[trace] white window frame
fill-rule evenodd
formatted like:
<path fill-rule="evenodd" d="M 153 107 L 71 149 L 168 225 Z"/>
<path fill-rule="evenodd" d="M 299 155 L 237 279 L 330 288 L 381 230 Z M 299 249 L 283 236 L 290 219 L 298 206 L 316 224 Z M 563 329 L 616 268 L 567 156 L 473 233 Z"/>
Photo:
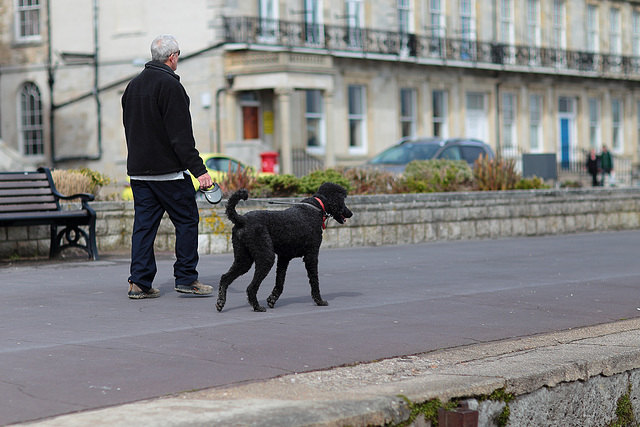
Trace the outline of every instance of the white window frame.
<path fill-rule="evenodd" d="M 279 36 L 278 21 L 279 17 L 278 0 L 259 0 L 259 12 L 261 33 L 258 38 L 261 41 L 271 43 L 275 43 Z"/>
<path fill-rule="evenodd" d="M 601 146 L 601 119 L 600 121 L 601 114 L 600 99 L 596 98 L 589 98 L 588 101 L 589 123 L 589 147 L 595 149 L 599 149 Z"/>
<path fill-rule="evenodd" d="M 510 92 L 502 92 L 502 146 L 504 151 L 505 157 L 515 157 L 518 153 L 517 122 L 517 94 Z"/>
<path fill-rule="evenodd" d="M 321 90 L 305 90 L 305 118 L 307 133 L 309 132 L 309 122 L 314 120 L 317 124 L 317 132 L 316 139 L 318 144 L 311 146 L 307 144 L 309 139 L 307 135 L 307 143 L 306 148 L 309 153 L 318 154 L 322 154 L 325 152 L 326 142 L 326 125 L 324 101 L 323 95 Z M 317 106 L 319 111 L 310 111 L 309 95 L 313 96 L 317 96 L 318 105 Z"/>
<path fill-rule="evenodd" d="M 413 8 L 412 0 L 397 0 L 398 26 L 398 31 L 403 34 L 411 34 L 415 32 L 415 25 L 414 21 Z"/>
<path fill-rule="evenodd" d="M 611 149 L 613 153 L 622 154 L 624 150 L 624 106 L 622 98 L 613 98 L 611 101 L 611 118 L 612 128 Z"/>
<path fill-rule="evenodd" d="M 632 56 L 636 57 L 640 57 L 640 10 L 633 10 L 632 15 Z"/>
<path fill-rule="evenodd" d="M 19 43 L 40 42 L 42 39 L 42 4 L 41 0 L 14 0 L 14 22 L 15 40 Z M 35 19 L 33 15 L 38 15 L 35 17 L 37 21 L 29 26 L 36 26 L 35 31 L 31 34 L 23 34 L 23 28 L 27 27 L 30 22 Z"/>
<path fill-rule="evenodd" d="M 306 44 L 309 46 L 323 46 L 324 42 L 323 15 L 323 9 L 322 0 L 304 0 L 304 5 Z"/>
<path fill-rule="evenodd" d="M 475 0 L 459 0 L 459 8 L 460 30 L 460 38 L 465 42 L 475 42 L 476 40 L 475 4 Z"/>
<path fill-rule="evenodd" d="M 440 38 L 446 38 L 446 21 L 445 17 L 446 9 L 446 0 L 429 0 L 429 13 L 430 33 L 431 37 Z"/>
<path fill-rule="evenodd" d="M 529 98 L 529 139 L 530 151 L 533 153 L 539 153 L 544 152 L 543 136 L 542 132 L 543 120 L 543 110 L 544 106 L 543 101 L 543 96 L 539 94 L 531 94 Z"/>
<path fill-rule="evenodd" d="M 554 0 L 553 4 L 552 43 L 554 48 L 559 49 L 566 50 L 567 45 L 566 42 L 566 0 Z"/>
<path fill-rule="evenodd" d="M 505 44 L 510 45 L 515 45 L 515 31 L 514 22 L 515 18 L 514 11 L 514 0 L 501 0 L 500 5 L 500 41 Z"/>
<path fill-rule="evenodd" d="M 595 53 L 598 53 L 600 49 L 599 36 L 599 9 L 597 5 L 593 4 L 587 4 L 587 12 L 586 33 L 587 39 L 586 41 L 587 51 Z"/>
<path fill-rule="evenodd" d="M 621 22 L 621 14 L 620 9 L 616 7 L 612 7 L 610 10 L 610 43 L 609 50 L 612 55 L 621 55 L 622 51 L 622 45 Z"/>
<path fill-rule="evenodd" d="M 432 109 L 433 135 L 445 138 L 449 137 L 448 124 L 448 92 L 444 90 L 434 90 L 432 93 Z M 442 115 L 437 115 L 436 103 L 440 101 L 442 105 L 441 108 Z M 436 132 L 437 127 L 441 128 L 441 133 Z"/>
<path fill-rule="evenodd" d="M 357 48 L 362 47 L 363 41 L 363 36 L 362 32 L 364 25 L 364 0 L 345 0 L 346 16 L 346 20 L 348 40 L 348 46 Z"/>
<path fill-rule="evenodd" d="M 367 116 L 366 93 L 366 86 L 356 84 L 348 85 L 347 91 L 349 132 L 349 154 L 366 154 L 367 150 Z M 355 111 L 352 107 L 360 106 L 360 111 Z M 357 134 L 354 135 L 353 126 L 358 128 L 354 130 Z M 358 97 L 360 99 L 352 99 L 352 96 Z"/>
<path fill-rule="evenodd" d="M 22 86 L 18 95 L 18 102 L 19 120 L 18 127 L 19 141 L 22 153 L 25 157 L 34 158 L 40 158 L 44 156 L 44 114 L 43 114 L 41 93 L 37 85 L 32 82 L 27 82 Z"/>
<path fill-rule="evenodd" d="M 541 43 L 541 28 L 540 5 L 540 0 L 527 0 L 526 7 L 526 25 L 527 29 L 526 32 L 527 38 L 526 42 L 531 46 L 540 47 Z"/>
<path fill-rule="evenodd" d="M 488 105 L 487 94 L 482 92 L 476 92 L 472 91 L 465 94 L 465 132 L 466 136 L 479 139 L 483 141 L 488 141 L 489 136 L 488 117 Z M 473 124 L 477 125 L 474 130 Z"/>
<path fill-rule="evenodd" d="M 400 88 L 400 119 L 401 137 L 413 137 L 417 135 L 417 90 L 414 88 Z M 404 129 L 408 129 L 408 133 L 405 134 Z"/>

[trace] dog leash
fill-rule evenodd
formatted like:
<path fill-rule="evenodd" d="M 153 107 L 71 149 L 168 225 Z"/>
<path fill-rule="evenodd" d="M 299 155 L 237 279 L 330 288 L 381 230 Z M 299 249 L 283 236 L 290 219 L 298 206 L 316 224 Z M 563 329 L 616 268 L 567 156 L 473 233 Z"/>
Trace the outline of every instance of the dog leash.
<path fill-rule="evenodd" d="M 273 204 L 296 205 L 302 205 L 307 206 L 319 211 L 323 213 L 323 219 L 322 228 L 326 230 L 327 222 L 328 218 L 333 217 L 328 213 L 327 213 L 323 203 L 319 198 L 315 197 L 313 198 L 318 201 L 323 209 L 308 203 L 300 202 L 286 202 L 272 201 L 268 201 L 268 204 Z"/>

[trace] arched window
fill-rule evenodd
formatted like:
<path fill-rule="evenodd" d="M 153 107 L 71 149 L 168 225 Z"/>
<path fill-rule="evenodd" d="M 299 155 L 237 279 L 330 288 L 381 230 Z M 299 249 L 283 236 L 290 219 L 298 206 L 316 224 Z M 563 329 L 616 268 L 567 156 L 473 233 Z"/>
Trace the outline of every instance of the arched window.
<path fill-rule="evenodd" d="M 23 85 L 19 95 L 19 112 L 20 116 L 19 131 L 21 144 L 24 156 L 40 156 L 44 154 L 43 127 L 43 118 L 42 105 L 39 88 L 33 83 L 29 82 Z"/>

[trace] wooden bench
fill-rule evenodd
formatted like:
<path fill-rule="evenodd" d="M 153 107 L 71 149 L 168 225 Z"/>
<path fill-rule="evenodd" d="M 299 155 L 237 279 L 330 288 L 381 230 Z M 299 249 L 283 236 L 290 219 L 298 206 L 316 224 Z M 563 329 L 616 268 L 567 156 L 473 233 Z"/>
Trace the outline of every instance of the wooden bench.
<path fill-rule="evenodd" d="M 46 168 L 39 168 L 37 172 L 0 172 L 0 227 L 43 225 L 50 225 L 50 247 L 49 258 L 53 257 L 66 248 L 74 247 L 79 248 L 87 252 L 90 259 L 97 260 L 98 256 L 95 231 L 96 213 L 89 205 L 88 201 L 94 201 L 94 194 L 78 194 L 67 196 L 60 194 L 56 189 L 50 170 Z M 63 210 L 59 201 L 80 199 L 82 208 L 73 210 Z M 84 230 L 79 226 L 88 226 L 88 233 Z M 59 232 L 58 227 L 64 227 Z"/>

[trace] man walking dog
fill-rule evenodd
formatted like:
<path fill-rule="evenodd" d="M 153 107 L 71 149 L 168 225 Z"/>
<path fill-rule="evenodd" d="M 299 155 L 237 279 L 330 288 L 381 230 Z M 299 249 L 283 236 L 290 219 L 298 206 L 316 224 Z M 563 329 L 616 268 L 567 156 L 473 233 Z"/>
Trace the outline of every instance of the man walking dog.
<path fill-rule="evenodd" d="M 128 152 L 127 163 L 127 172 L 130 177 L 134 201 L 134 223 L 132 237 L 131 260 L 128 297 L 132 299 L 157 298 L 160 291 L 152 286 L 157 269 L 153 245 L 163 214 L 167 212 L 176 232 L 175 250 L 176 260 L 174 264 L 175 290 L 179 292 L 203 295 L 212 293 L 213 287 L 200 283 L 196 269 L 199 258 L 197 253 L 199 215 L 195 198 L 195 191 L 187 169 L 198 179 L 201 188 L 209 188 L 214 184 L 195 146 L 188 97 L 176 71 L 180 52 L 178 43 L 172 35 L 160 35 L 151 44 L 152 60 L 145 64 L 144 70 L 129 83 L 122 97 L 123 119 Z"/>

